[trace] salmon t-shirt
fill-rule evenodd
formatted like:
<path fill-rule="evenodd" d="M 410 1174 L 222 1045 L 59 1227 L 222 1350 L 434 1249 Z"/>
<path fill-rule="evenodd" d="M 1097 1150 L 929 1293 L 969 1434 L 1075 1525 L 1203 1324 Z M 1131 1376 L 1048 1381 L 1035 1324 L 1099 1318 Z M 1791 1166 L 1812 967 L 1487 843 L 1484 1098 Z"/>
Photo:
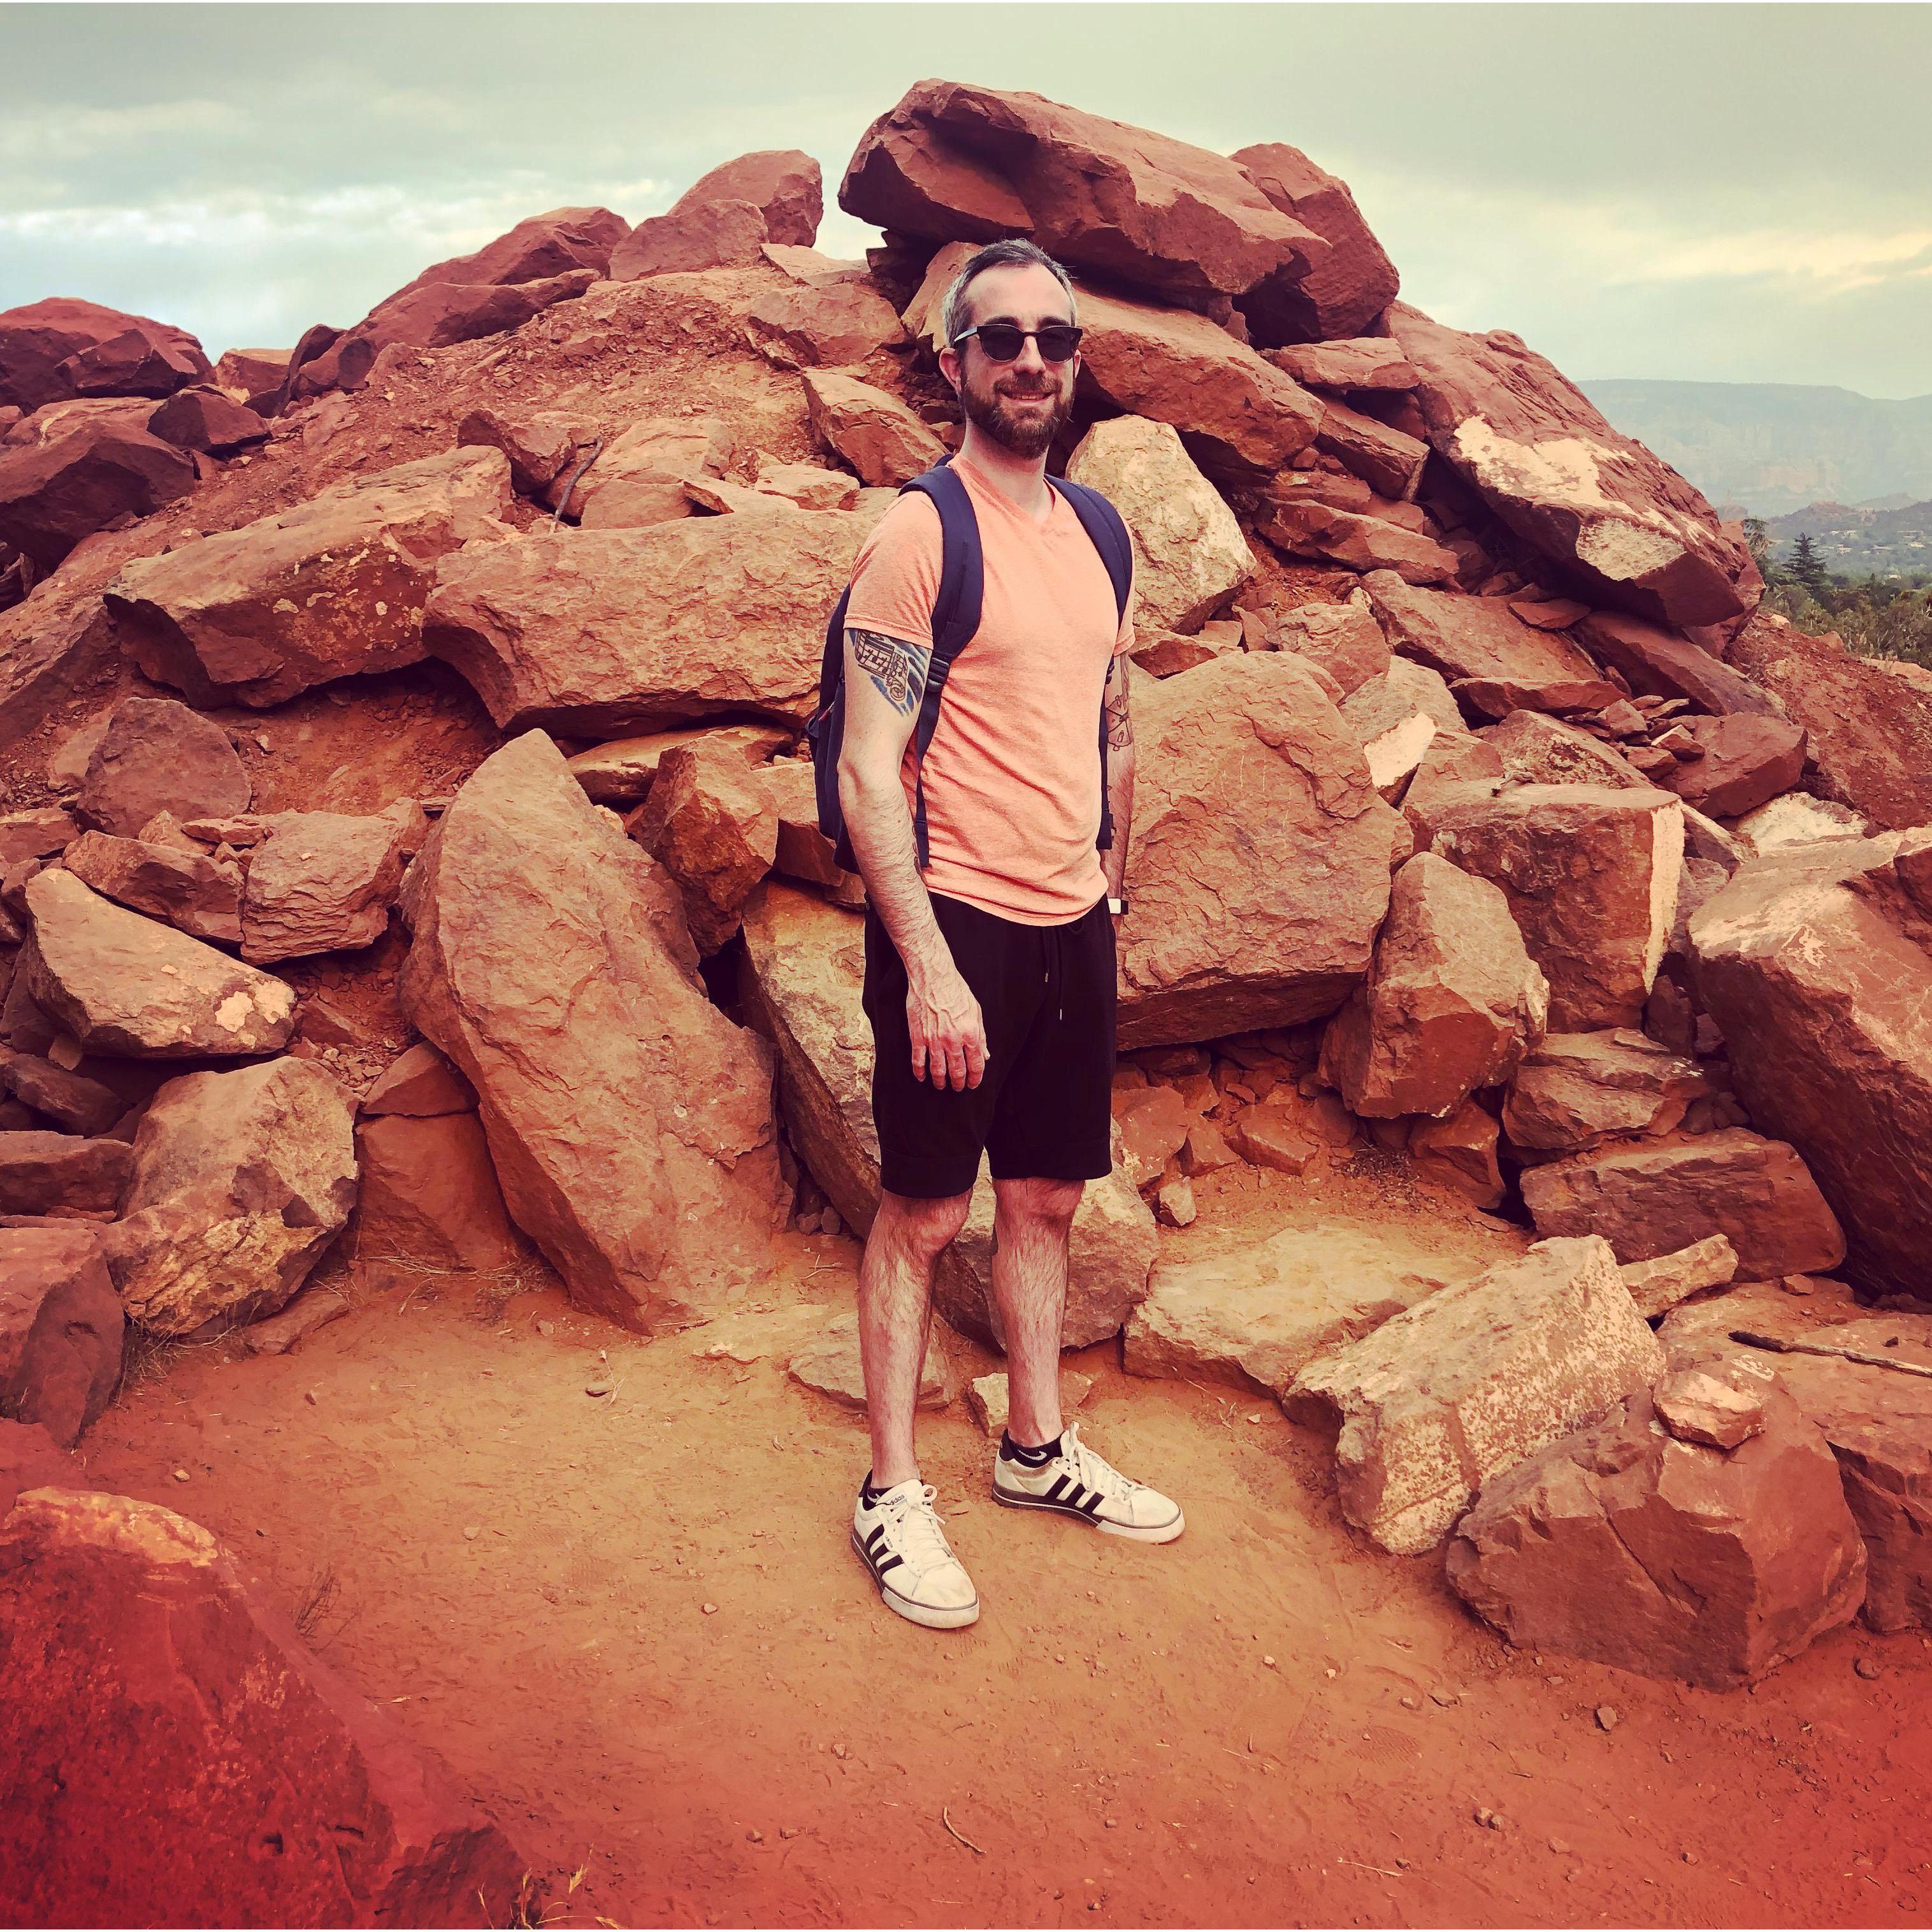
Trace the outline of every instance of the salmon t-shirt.
<path fill-rule="evenodd" d="M 1102 808 L 1098 730 L 1110 659 L 1134 642 L 1131 608 L 1117 620 L 1114 593 L 1106 565 L 1070 503 L 1055 490 L 1048 518 L 1039 524 L 969 464 L 956 458 L 952 466 L 966 487 L 979 522 L 984 575 L 980 626 L 952 661 L 923 768 L 930 864 L 923 875 L 928 890 L 1022 924 L 1062 924 L 1088 912 L 1106 890 L 1096 840 Z M 932 648 L 932 613 L 940 578 L 942 539 L 938 510 L 922 492 L 903 494 L 867 537 L 855 566 L 845 624 Z M 909 740 L 902 775 L 910 813 L 920 764 Z"/>

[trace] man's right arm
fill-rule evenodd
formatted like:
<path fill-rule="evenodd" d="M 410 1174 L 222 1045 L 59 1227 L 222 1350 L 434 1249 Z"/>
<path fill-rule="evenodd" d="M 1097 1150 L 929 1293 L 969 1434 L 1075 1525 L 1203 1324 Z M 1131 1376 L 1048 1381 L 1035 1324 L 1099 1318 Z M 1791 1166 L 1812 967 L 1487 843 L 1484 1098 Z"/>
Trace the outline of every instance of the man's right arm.
<path fill-rule="evenodd" d="M 868 896 L 907 969 L 908 1014 L 914 1078 L 931 1076 L 935 1085 L 958 1090 L 980 1084 L 987 1057 L 984 1026 L 979 1004 L 958 970 L 935 918 L 918 866 L 914 832 L 900 776 L 904 750 L 915 728 L 926 686 L 929 648 L 872 630 L 848 627 L 844 634 L 844 723 L 838 778 L 841 810 Z"/>

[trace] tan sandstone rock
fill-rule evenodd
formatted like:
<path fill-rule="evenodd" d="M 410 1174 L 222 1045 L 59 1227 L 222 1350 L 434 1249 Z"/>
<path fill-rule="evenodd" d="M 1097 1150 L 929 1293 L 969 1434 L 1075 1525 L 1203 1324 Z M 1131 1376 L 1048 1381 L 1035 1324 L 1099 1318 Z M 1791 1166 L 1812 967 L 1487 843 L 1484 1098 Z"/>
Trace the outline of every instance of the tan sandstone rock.
<path fill-rule="evenodd" d="M 512 1217 L 557 1268 L 574 1300 L 646 1334 L 690 1325 L 734 1299 L 764 1267 L 766 1241 L 782 1213 L 768 1052 L 706 999 L 674 885 L 608 814 L 590 803 L 548 738 L 530 732 L 493 754 L 459 790 L 416 863 L 424 877 L 412 890 L 415 940 L 399 982 L 404 1010 L 474 1087 L 494 1164 Z"/>
<path fill-rule="evenodd" d="M 787 1370 L 792 1379 L 848 1407 L 863 1410 L 867 1407 L 856 1312 L 833 1314 L 818 1335 L 790 1358 Z M 956 1380 L 939 1334 L 930 1336 L 921 1367 L 917 1406 L 930 1410 L 946 1406 L 956 1393 Z"/>
<path fill-rule="evenodd" d="M 1311 1361 L 1292 1384 L 1287 1406 L 1297 1419 L 1339 1418 L 1340 1496 L 1345 1516 L 1394 1554 L 1420 1554 L 1439 1545 L 1483 1486 L 1633 1391 L 1646 1390 L 1664 1368 L 1664 1350 L 1635 1310 L 1607 1244 L 1593 1239 L 1539 1241 L 1525 1255 L 1432 1294 L 1362 1339 Z"/>
<path fill-rule="evenodd" d="M 108 1233 L 108 1264 L 131 1319 L 158 1334 L 185 1335 L 217 1320 L 226 1326 L 275 1312 L 290 1301 L 346 1222 L 357 1195 L 352 1102 L 332 1077 L 315 1062 L 284 1057 L 228 1071 L 184 1074 L 162 1087 L 144 1114 L 134 1144 L 134 1170 L 122 1219 Z"/>
<path fill-rule="evenodd" d="M 1111 501 L 1127 522 L 1135 544 L 1134 590 L 1136 622 L 1184 634 L 1196 631 L 1225 608 L 1252 571 L 1253 560 L 1234 514 L 1189 458 L 1172 426 L 1131 416 L 1102 421 L 1090 429 L 1066 464 L 1067 478 L 1097 489 Z"/>
<path fill-rule="evenodd" d="M 88 831 L 72 843 L 63 854 L 62 866 L 100 896 L 130 909 L 164 922 L 194 938 L 238 946 L 242 938 L 239 914 L 241 881 L 237 868 L 216 862 L 201 851 L 187 852 L 161 844 Z"/>
<path fill-rule="evenodd" d="M 34 927 L 32 950 L 22 961 L 23 983 L 36 1004 L 67 1029 L 89 1052 L 140 1058 L 236 1057 L 273 1051 L 286 1043 L 292 1029 L 296 995 L 284 982 L 225 956 L 202 942 L 99 897 L 71 873 L 56 869 L 41 872 L 28 883 L 26 895 Z"/>
<path fill-rule="evenodd" d="M 1674 1252 L 1621 1265 L 1619 1272 L 1640 1311 L 1648 1319 L 1655 1319 L 1699 1291 L 1729 1283 L 1736 1276 L 1738 1258 L 1728 1238 L 1722 1233 L 1708 1236 Z"/>
<path fill-rule="evenodd" d="M 1367 971 L 1376 930 L 1387 909 L 1390 857 L 1396 817 L 1376 794 L 1358 744 L 1310 670 L 1290 653 L 1231 655 L 1142 689 L 1136 701 L 1137 802 L 1126 885 L 1132 910 L 1122 925 L 1118 1038 L 1123 1048 L 1298 1022 L 1332 1012 Z"/>
<path fill-rule="evenodd" d="M 688 517 L 693 508 L 685 486 L 688 478 L 721 476 L 734 455 L 734 440 L 728 427 L 717 416 L 650 416 L 630 425 L 599 451 L 572 492 L 568 512 L 585 529 L 640 528 Z"/>
<path fill-rule="evenodd" d="M 1356 595 L 1339 604 L 1310 604 L 1297 606 L 1281 614 L 1276 623 L 1264 627 L 1267 646 L 1295 652 L 1312 661 L 1332 677 L 1346 698 L 1388 671 L 1392 662 L 1390 649 L 1365 596 Z"/>
<path fill-rule="evenodd" d="M 1159 1258 L 1150 1278 L 1147 1298 L 1130 1316 L 1123 1342 L 1122 1364 L 1130 1374 L 1215 1382 L 1284 1396 L 1301 1370 L 1315 1358 L 1360 1337 L 1452 1281 L 1475 1274 L 1505 1242 L 1452 1238 L 1426 1245 L 1394 1230 L 1320 1218 L 1307 1225 L 1221 1236 Z"/>

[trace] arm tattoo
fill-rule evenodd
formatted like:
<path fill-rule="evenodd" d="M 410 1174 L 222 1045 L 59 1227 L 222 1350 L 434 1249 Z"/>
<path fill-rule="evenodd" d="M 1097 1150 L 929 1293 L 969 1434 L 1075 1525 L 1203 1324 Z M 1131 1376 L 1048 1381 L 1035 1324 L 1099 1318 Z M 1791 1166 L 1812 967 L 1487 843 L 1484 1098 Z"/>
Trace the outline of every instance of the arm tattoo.
<path fill-rule="evenodd" d="M 1128 674 L 1125 656 L 1116 656 L 1110 669 L 1106 688 L 1106 704 L 1108 748 L 1117 750 L 1132 746 L 1135 740 L 1129 706 Z"/>
<path fill-rule="evenodd" d="M 845 634 L 857 666 L 868 675 L 879 692 L 901 716 L 910 715 L 920 706 L 925 690 L 931 650 L 886 634 L 849 628 Z"/>

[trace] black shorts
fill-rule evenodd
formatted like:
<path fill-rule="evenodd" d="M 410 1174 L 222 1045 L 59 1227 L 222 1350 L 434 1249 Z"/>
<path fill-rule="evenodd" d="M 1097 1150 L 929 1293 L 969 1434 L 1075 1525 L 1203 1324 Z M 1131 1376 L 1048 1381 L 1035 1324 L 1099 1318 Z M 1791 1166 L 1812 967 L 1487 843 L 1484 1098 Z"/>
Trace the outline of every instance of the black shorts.
<path fill-rule="evenodd" d="M 930 902 L 955 962 L 982 1007 L 989 1055 L 980 1085 L 957 1090 L 913 1078 L 904 966 L 874 910 L 866 913 L 864 1006 L 874 1037 L 872 1108 L 881 1151 L 881 1186 L 910 1197 L 944 1198 L 969 1192 L 975 1184 L 983 1149 L 994 1178 L 1090 1180 L 1106 1176 L 1111 1167 L 1111 1091 L 1114 1068 L 1117 966 L 1113 921 L 1104 897 L 1076 920 L 1046 927 L 1008 920 L 936 893 Z"/>

